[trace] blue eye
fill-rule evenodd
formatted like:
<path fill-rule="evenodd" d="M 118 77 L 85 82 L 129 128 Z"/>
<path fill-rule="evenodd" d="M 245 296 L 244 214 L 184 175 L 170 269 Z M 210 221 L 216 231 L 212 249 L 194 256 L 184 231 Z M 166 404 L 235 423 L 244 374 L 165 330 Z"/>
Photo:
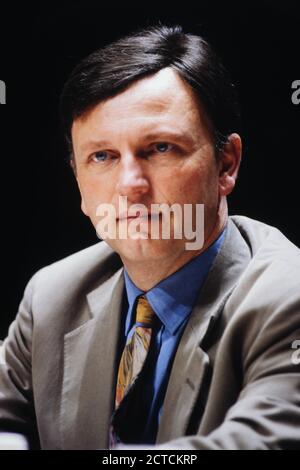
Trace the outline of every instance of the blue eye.
<path fill-rule="evenodd" d="M 160 153 L 164 153 L 168 151 L 169 151 L 172 146 L 169 144 L 164 142 L 160 142 L 160 143 L 155 144 L 155 149 Z"/>
<path fill-rule="evenodd" d="M 100 162 L 102 162 L 106 160 L 108 156 L 107 152 L 101 151 L 97 152 L 95 152 L 92 157 L 92 160 L 97 163 Z"/>

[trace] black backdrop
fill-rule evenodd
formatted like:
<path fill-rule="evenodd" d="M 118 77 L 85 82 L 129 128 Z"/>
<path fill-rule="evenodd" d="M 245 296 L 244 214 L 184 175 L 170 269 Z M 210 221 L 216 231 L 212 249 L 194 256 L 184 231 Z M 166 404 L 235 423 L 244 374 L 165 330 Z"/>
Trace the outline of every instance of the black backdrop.
<path fill-rule="evenodd" d="M 6 334 L 8 325 L 15 316 L 26 282 L 37 269 L 97 241 L 94 231 L 89 221 L 80 213 L 80 202 L 75 182 L 67 163 L 67 155 L 59 127 L 57 107 L 59 94 L 69 72 L 82 57 L 98 47 L 126 33 L 146 25 L 153 25 L 159 21 L 169 24 L 179 23 L 188 31 L 202 34 L 212 43 L 223 59 L 238 86 L 242 109 L 244 146 L 243 159 L 238 185 L 229 200 L 231 214 L 247 215 L 276 226 L 300 247 L 299 200 L 299 141 L 300 107 L 292 103 L 292 82 L 300 78 L 300 8 L 292 1 L 227 2 L 215 1 L 181 1 L 177 6 L 164 2 L 117 3 L 85 0 L 79 1 L 20 4 L 12 1 L 9 8 L 1 3 L 0 56 L 0 79 L 6 82 L 8 103 L 0 108 L 1 204 L 1 295 L 0 338 Z"/>

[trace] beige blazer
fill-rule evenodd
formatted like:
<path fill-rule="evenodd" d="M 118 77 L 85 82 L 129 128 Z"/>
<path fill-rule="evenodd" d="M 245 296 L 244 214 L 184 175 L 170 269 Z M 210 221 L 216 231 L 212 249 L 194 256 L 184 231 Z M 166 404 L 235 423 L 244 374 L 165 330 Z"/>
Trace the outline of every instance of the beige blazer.
<path fill-rule="evenodd" d="M 183 334 L 174 361 L 165 398 L 157 439 L 161 447 L 193 449 L 279 449 L 300 448 L 300 366 L 295 359 L 295 341 L 300 340 L 300 250 L 285 238 L 277 229 L 245 217 L 236 216 L 229 219 L 225 240 L 211 268 Z M 103 241 L 93 246 L 42 269 L 29 282 L 16 319 L 11 326 L 1 352 L 0 389 L 0 430 L 12 430 L 38 436 L 42 449 L 102 449 L 108 447 L 108 427 L 114 399 L 114 386 L 117 368 L 116 353 L 120 329 L 121 306 L 124 286 L 122 265 L 120 259 Z"/>

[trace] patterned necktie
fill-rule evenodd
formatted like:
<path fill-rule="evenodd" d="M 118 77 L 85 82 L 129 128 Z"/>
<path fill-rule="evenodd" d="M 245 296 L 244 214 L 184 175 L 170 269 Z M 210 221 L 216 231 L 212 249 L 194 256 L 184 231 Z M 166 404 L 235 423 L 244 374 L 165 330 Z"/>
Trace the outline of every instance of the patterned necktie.
<path fill-rule="evenodd" d="M 119 441 L 118 431 L 113 424 L 117 425 L 118 420 L 116 417 L 123 404 L 128 398 L 129 394 L 141 373 L 147 356 L 151 340 L 152 333 L 156 318 L 155 313 L 145 297 L 141 296 L 138 300 L 136 311 L 136 321 L 135 326 L 132 332 L 128 337 L 120 361 L 117 380 L 115 402 L 115 411 L 113 417 L 110 438 L 110 448 L 113 448 L 115 444 Z"/>

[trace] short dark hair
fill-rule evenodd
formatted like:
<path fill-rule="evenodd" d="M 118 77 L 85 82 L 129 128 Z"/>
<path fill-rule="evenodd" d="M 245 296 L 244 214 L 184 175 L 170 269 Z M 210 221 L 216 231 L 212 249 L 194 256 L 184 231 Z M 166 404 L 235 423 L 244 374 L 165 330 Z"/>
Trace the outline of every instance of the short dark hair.
<path fill-rule="evenodd" d="M 141 30 L 116 41 L 92 53 L 77 65 L 64 86 L 60 103 L 60 111 L 67 141 L 72 150 L 71 128 L 74 120 L 90 110 L 100 102 L 121 92 L 132 83 L 146 76 L 153 74 L 166 67 L 171 67 L 184 80 L 189 84 L 199 98 L 210 121 L 213 131 L 214 144 L 217 150 L 221 150 L 232 132 L 239 132 L 240 126 L 240 116 L 236 90 L 227 71 L 219 58 L 208 43 L 200 36 L 184 33 L 181 26 L 158 26 Z"/>

